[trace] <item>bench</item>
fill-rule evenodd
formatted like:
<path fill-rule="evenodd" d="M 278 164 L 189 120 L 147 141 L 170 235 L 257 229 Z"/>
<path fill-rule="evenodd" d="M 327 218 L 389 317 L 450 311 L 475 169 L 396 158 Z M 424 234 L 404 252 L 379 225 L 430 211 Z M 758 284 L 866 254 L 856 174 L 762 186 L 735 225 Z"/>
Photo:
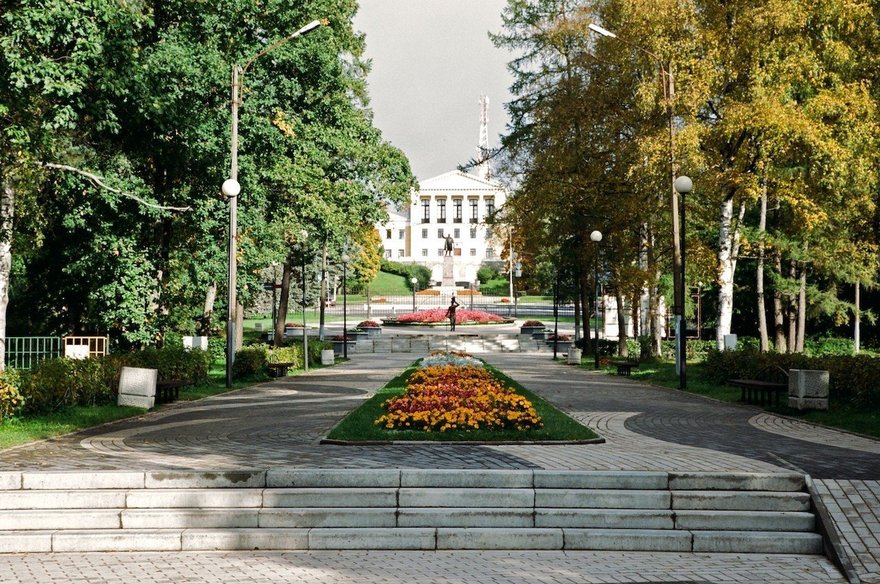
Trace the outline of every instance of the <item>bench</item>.
<path fill-rule="evenodd" d="M 762 405 L 773 403 L 778 406 L 780 402 L 780 394 L 788 394 L 787 372 L 778 366 L 770 366 L 762 370 L 757 376 L 765 379 L 728 379 L 728 384 L 741 388 L 741 401 L 746 403 Z M 766 380 L 774 376 L 777 380 Z M 785 382 L 781 382 L 784 377 Z"/>
<path fill-rule="evenodd" d="M 270 376 L 275 377 L 283 377 L 287 376 L 287 372 L 289 368 L 294 366 L 294 363 L 290 362 L 279 362 L 277 363 L 269 363 L 267 366 L 269 370 Z"/>
<path fill-rule="evenodd" d="M 618 376 L 630 376 L 632 368 L 638 368 L 639 364 L 637 361 L 626 361 L 618 361 L 611 363 L 616 366 Z"/>
<path fill-rule="evenodd" d="M 165 381 L 160 381 L 156 383 L 156 403 L 169 403 L 178 399 L 180 388 L 194 385 L 194 382 L 189 380 L 169 380 Z"/>

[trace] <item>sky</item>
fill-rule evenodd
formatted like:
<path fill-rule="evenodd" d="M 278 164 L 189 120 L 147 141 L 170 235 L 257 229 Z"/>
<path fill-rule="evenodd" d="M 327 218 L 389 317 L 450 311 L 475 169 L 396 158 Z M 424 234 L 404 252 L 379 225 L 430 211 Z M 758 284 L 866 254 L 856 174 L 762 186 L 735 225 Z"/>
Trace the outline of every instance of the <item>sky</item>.
<path fill-rule="evenodd" d="M 488 128 L 490 147 L 496 147 L 507 123 L 504 103 L 510 100 L 509 88 L 512 78 L 505 67 L 510 57 L 506 50 L 495 48 L 487 34 L 501 32 L 501 15 L 507 0 L 360 0 L 360 8 L 355 19 L 355 28 L 366 34 L 366 57 L 372 58 L 372 69 L 367 79 L 375 123 L 386 139 L 407 154 L 417 179 L 422 180 L 453 170 L 476 156 L 479 137 L 479 98 L 483 93 L 490 98 Z"/>

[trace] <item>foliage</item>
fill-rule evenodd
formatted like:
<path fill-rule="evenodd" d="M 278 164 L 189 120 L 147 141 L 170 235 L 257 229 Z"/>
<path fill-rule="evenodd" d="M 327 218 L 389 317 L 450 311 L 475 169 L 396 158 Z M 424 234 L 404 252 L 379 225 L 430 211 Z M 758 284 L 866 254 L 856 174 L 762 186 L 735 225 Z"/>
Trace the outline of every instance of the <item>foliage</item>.
<path fill-rule="evenodd" d="M 755 379 L 768 367 L 780 367 L 784 370 L 795 369 L 812 369 L 829 371 L 829 399 L 837 404 L 857 407 L 880 408 L 880 386 L 876 383 L 880 376 L 880 358 L 866 355 L 830 355 L 811 357 L 801 354 L 761 353 L 754 349 L 733 351 L 711 351 L 706 358 L 706 374 L 716 382 L 722 383 L 729 379 Z"/>
<path fill-rule="evenodd" d="M 477 278 L 481 283 L 486 284 L 493 280 L 500 278 L 500 272 L 498 268 L 494 266 L 490 265 L 482 265 L 477 272 Z"/>
<path fill-rule="evenodd" d="M 540 321 L 536 320 L 527 320 L 521 325 L 524 327 L 540 327 L 545 325 Z"/>
<path fill-rule="evenodd" d="M 265 372 L 268 363 L 269 347 L 263 344 L 257 344 L 244 347 L 235 353 L 235 359 L 232 372 L 233 378 L 241 378 L 251 376 L 258 373 Z"/>
<path fill-rule="evenodd" d="M 380 328 L 381 324 L 375 321 L 371 320 L 365 320 L 358 323 L 357 328 Z"/>
<path fill-rule="evenodd" d="M 4 375 L 0 375 L 0 422 L 13 416 L 21 409 L 24 404 L 24 399 L 17 387 L 13 383 L 11 379 Z"/>
<path fill-rule="evenodd" d="M 430 279 L 431 273 L 427 267 L 415 264 L 405 264 L 383 259 L 381 265 L 381 271 L 398 275 L 404 277 L 408 288 L 412 290 L 411 278 L 416 276 L 418 289 L 423 290 L 429 287 L 431 283 Z"/>
<path fill-rule="evenodd" d="M 54 411 L 73 405 L 89 406 L 110 403 L 115 395 L 113 380 L 117 378 L 118 369 L 111 360 L 99 358 L 81 359 L 58 358 L 46 360 L 40 363 L 38 367 L 22 375 L 21 392 L 25 398 L 25 413 L 42 413 Z"/>
<path fill-rule="evenodd" d="M 205 381 L 213 358 L 210 352 L 196 349 L 186 350 L 180 347 L 168 347 L 161 349 L 148 348 L 144 350 L 110 356 L 108 359 L 117 363 L 120 372 L 122 366 L 139 367 L 157 369 L 158 381 L 181 380 L 187 380 L 197 384 Z"/>

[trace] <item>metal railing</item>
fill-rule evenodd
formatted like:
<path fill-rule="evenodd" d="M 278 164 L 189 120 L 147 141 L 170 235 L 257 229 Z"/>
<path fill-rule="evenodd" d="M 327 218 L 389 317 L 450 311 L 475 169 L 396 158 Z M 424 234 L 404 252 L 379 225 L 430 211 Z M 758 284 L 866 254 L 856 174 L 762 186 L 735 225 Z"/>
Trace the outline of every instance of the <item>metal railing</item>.
<path fill-rule="evenodd" d="M 62 355 L 61 337 L 6 337 L 5 342 L 5 354 L 4 363 L 7 368 L 24 369 L 30 369 L 46 359 L 57 358 Z"/>

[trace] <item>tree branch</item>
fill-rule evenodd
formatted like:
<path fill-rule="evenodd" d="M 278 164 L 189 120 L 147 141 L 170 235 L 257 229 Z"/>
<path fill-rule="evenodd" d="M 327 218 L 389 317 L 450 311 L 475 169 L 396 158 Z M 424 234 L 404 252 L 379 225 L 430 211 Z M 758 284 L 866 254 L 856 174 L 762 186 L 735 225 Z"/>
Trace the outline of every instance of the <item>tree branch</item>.
<path fill-rule="evenodd" d="M 67 165 L 52 163 L 38 163 L 43 167 L 71 172 L 78 174 L 87 178 L 96 186 L 112 192 L 124 197 L 132 199 L 145 206 L 159 210 L 170 211 L 180 211 L 182 212 L 192 210 L 189 206 L 185 207 L 165 206 L 147 201 L 131 193 L 114 188 L 106 184 L 103 178 L 98 176 L 93 173 L 74 167 Z"/>

